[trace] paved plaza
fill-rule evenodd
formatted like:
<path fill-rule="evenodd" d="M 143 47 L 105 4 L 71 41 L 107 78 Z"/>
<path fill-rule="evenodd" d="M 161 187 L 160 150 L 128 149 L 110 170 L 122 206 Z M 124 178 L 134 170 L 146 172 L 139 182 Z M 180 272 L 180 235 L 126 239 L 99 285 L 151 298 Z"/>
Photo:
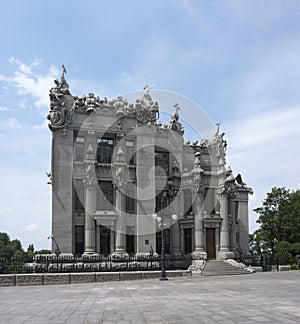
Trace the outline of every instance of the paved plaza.
<path fill-rule="evenodd" d="M 161 282 L 155 279 L 131 281 L 65 285 L 36 286 L 0 287 L 0 323 L 121 323 L 233 323 L 300 323 L 300 271 L 291 271 L 289 272 L 275 272 L 230 276 L 208 277 L 188 277 L 172 278 L 168 281 Z"/>

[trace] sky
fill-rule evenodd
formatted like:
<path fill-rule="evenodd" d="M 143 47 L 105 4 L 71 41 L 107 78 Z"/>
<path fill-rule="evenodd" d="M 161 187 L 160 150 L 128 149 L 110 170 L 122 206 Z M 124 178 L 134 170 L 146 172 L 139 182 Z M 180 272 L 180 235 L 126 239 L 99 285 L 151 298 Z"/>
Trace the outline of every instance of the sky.
<path fill-rule="evenodd" d="M 12 239 L 20 239 L 25 250 L 32 242 L 36 249 L 50 248 L 48 237 L 51 233 L 51 186 L 47 184 L 46 171 L 50 170 L 51 135 L 46 118 L 49 107 L 49 90 L 53 85 L 53 80 L 59 78 L 62 64 L 67 68 L 66 78 L 72 93 L 80 96 L 92 92 L 101 97 L 113 98 L 120 94 L 140 90 L 147 84 L 153 85 L 153 89 L 162 89 L 179 94 L 200 105 L 214 124 L 222 120 L 221 128 L 228 143 L 227 165 L 232 167 L 234 174 L 241 173 L 244 181 L 254 190 L 249 206 L 249 224 L 251 233 L 259 226 L 256 222 L 257 216 L 252 210 L 260 205 L 272 187 L 286 187 L 293 190 L 300 189 L 299 159 L 300 155 L 300 28 L 300 0 L 201 0 L 103 1 L 11 0 L 1 2 L 0 42 L 0 232 L 7 232 Z M 188 107 L 182 107 L 182 111 L 188 111 Z"/>

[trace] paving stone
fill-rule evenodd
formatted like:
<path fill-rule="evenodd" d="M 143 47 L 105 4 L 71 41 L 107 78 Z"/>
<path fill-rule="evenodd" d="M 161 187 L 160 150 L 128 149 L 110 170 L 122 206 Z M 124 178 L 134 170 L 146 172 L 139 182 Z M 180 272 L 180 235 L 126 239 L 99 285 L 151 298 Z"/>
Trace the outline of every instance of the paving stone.
<path fill-rule="evenodd" d="M 75 285 L 63 284 L 56 285 L 0 287 L 0 323 L 73 323 L 116 323 L 120 324 L 167 323 L 300 323 L 300 296 L 299 292 L 300 276 L 300 271 L 290 271 L 288 272 L 264 273 L 236 276 L 208 277 L 170 277 L 168 281 L 163 282 L 156 279 L 129 281 L 119 281 L 88 283 L 79 283 Z"/>

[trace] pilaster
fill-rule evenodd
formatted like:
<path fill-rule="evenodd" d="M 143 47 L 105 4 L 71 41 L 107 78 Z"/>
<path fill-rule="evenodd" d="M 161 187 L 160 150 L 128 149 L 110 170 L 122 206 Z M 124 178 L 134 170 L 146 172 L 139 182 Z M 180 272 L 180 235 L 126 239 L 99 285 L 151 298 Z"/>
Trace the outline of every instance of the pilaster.
<path fill-rule="evenodd" d="M 116 198 L 115 210 L 118 216 L 117 215 L 115 230 L 115 235 L 116 245 L 114 253 L 119 254 L 126 254 L 126 221 L 125 216 L 126 218 L 125 205 L 125 196 L 128 177 L 128 171 L 129 173 L 128 167 L 125 161 L 125 155 L 122 146 L 122 142 L 119 142 L 119 146 L 117 150 L 116 156 L 116 160 L 113 162 L 112 166 L 114 182 Z"/>
<path fill-rule="evenodd" d="M 204 191 L 201 185 L 201 178 L 203 171 L 201 168 L 200 159 L 201 153 L 196 151 L 195 156 L 194 166 L 192 171 L 193 179 L 193 185 L 192 189 L 193 197 L 194 226 L 194 235 L 195 249 L 192 255 L 193 260 L 206 259 L 207 255 L 204 248 L 204 236 L 203 221 L 203 217 Z"/>
<path fill-rule="evenodd" d="M 233 252 L 230 252 L 229 247 L 229 238 L 228 217 L 228 198 L 227 193 L 224 189 L 220 194 L 220 214 L 222 221 L 221 220 L 220 235 L 220 249 L 218 253 L 218 259 L 224 259 L 233 258 L 234 256 Z"/>
<path fill-rule="evenodd" d="M 97 183 L 95 169 L 95 152 L 91 144 L 89 144 L 84 162 L 86 171 L 86 175 L 84 180 L 85 192 L 85 245 L 84 254 L 88 254 L 88 255 L 96 253 L 95 238 L 95 220 L 93 216 L 96 210 L 96 193 Z"/>

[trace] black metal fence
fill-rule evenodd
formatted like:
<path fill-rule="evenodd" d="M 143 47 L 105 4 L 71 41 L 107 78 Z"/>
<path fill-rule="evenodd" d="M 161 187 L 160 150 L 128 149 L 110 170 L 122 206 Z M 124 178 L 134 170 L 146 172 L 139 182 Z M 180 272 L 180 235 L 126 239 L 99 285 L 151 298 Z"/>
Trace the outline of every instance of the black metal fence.
<path fill-rule="evenodd" d="M 161 255 L 154 256 L 148 255 L 114 255 L 104 256 L 100 255 L 75 257 L 71 255 L 63 255 L 57 256 L 53 255 L 37 255 L 32 259 L 19 257 L 7 259 L 5 258 L 0 258 L 0 274 L 19 273 L 55 273 L 78 272 L 102 272 L 125 271 L 140 271 L 161 270 Z M 185 270 L 191 265 L 192 261 L 190 254 L 183 254 L 181 255 L 165 255 L 165 266 L 166 270 Z"/>
<path fill-rule="evenodd" d="M 2 257 L 0 257 L 0 274 L 12 274 L 27 273 L 33 273 L 33 257 L 17 256 L 15 257 L 8 258 Z"/>
<path fill-rule="evenodd" d="M 114 255 L 104 256 L 100 255 L 75 257 L 71 255 L 62 255 L 58 256 L 50 254 L 48 255 L 37 255 L 33 258 L 21 256 L 9 258 L 0 257 L 0 274 L 38 273 L 95 272 L 131 271 L 140 271 L 161 270 L 161 255 Z M 279 265 L 284 265 L 288 264 L 288 258 L 284 255 L 279 255 L 265 254 L 265 255 L 253 257 L 250 263 L 245 260 L 241 262 L 254 266 L 260 266 L 266 271 L 278 270 Z M 180 255 L 165 255 L 165 266 L 166 270 L 183 270 L 188 269 L 192 262 L 192 258 L 190 254 L 182 254 Z"/>
<path fill-rule="evenodd" d="M 285 255 L 280 255 L 264 254 L 264 255 L 253 257 L 252 262 L 252 266 L 261 266 L 263 269 L 263 271 L 267 271 L 278 270 L 280 264 L 281 265 L 287 265 L 288 263 L 288 257 Z"/>

